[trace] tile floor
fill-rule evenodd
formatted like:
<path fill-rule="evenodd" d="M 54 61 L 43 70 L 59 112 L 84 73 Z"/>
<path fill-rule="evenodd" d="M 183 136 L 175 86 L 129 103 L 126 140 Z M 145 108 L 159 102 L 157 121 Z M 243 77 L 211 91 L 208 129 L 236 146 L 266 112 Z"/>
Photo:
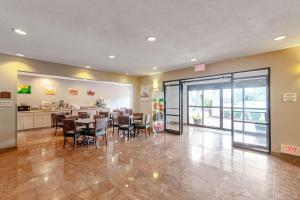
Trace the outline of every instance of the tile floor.
<path fill-rule="evenodd" d="M 195 127 L 186 127 L 183 136 L 160 134 L 146 138 L 142 135 L 129 141 L 110 136 L 108 146 L 101 144 L 101 148 L 96 150 L 93 146 L 79 146 L 74 152 L 70 143 L 64 150 L 62 136 L 54 136 L 54 130 L 50 129 L 18 132 L 18 149 L 7 152 L 0 153 L 0 200 L 13 199 L 47 199 L 51 200 L 66 199 L 176 199 L 202 199 L 206 200 L 215 199 L 252 199 L 259 200 L 282 199 L 287 200 L 300 199 L 300 167 L 288 161 L 266 154 L 231 148 L 231 139 L 229 134 L 220 134 Z"/>

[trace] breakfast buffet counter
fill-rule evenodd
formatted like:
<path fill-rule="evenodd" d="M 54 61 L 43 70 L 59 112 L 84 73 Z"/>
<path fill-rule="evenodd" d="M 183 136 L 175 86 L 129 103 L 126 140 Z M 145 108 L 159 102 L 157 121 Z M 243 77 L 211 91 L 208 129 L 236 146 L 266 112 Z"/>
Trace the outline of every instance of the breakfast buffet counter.
<path fill-rule="evenodd" d="M 19 111 L 17 114 L 17 129 L 18 131 L 31 129 L 40 128 L 48 128 L 52 127 L 53 123 L 53 114 L 60 113 L 67 113 L 73 115 L 78 115 L 78 112 L 88 112 L 91 116 L 95 115 L 97 111 L 104 111 L 108 112 L 111 110 L 108 108 L 89 108 L 85 109 L 68 109 L 48 110 L 39 110 L 23 111 Z"/>

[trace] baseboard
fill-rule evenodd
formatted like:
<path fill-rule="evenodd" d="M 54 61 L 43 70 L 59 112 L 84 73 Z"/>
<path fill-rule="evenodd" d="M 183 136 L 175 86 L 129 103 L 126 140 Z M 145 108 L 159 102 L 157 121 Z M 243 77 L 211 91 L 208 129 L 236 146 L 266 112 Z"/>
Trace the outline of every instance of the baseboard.
<path fill-rule="evenodd" d="M 278 152 L 273 152 L 272 150 L 271 155 L 272 155 L 276 157 L 277 157 L 287 160 L 291 161 L 291 162 L 296 164 L 299 165 L 300 165 L 300 157 L 298 156 L 286 154 Z"/>
<path fill-rule="evenodd" d="M 16 150 L 17 148 L 17 146 L 12 146 L 14 147 L 9 147 L 0 149 L 0 153 L 8 152 L 9 151 Z"/>

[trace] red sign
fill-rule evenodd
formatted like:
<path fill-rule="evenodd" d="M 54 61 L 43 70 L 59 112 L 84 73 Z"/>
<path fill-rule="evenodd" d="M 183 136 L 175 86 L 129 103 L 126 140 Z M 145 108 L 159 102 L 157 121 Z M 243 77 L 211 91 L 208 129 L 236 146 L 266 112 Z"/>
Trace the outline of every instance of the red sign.
<path fill-rule="evenodd" d="M 195 67 L 195 72 L 198 72 L 205 71 L 205 64 L 196 64 Z"/>

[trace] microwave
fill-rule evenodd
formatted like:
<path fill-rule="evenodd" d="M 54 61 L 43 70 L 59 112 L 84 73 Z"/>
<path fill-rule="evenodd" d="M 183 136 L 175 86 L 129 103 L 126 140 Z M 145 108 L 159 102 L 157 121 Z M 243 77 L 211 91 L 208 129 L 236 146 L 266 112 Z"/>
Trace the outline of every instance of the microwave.
<path fill-rule="evenodd" d="M 30 111 L 30 106 L 18 106 L 18 111 Z"/>

